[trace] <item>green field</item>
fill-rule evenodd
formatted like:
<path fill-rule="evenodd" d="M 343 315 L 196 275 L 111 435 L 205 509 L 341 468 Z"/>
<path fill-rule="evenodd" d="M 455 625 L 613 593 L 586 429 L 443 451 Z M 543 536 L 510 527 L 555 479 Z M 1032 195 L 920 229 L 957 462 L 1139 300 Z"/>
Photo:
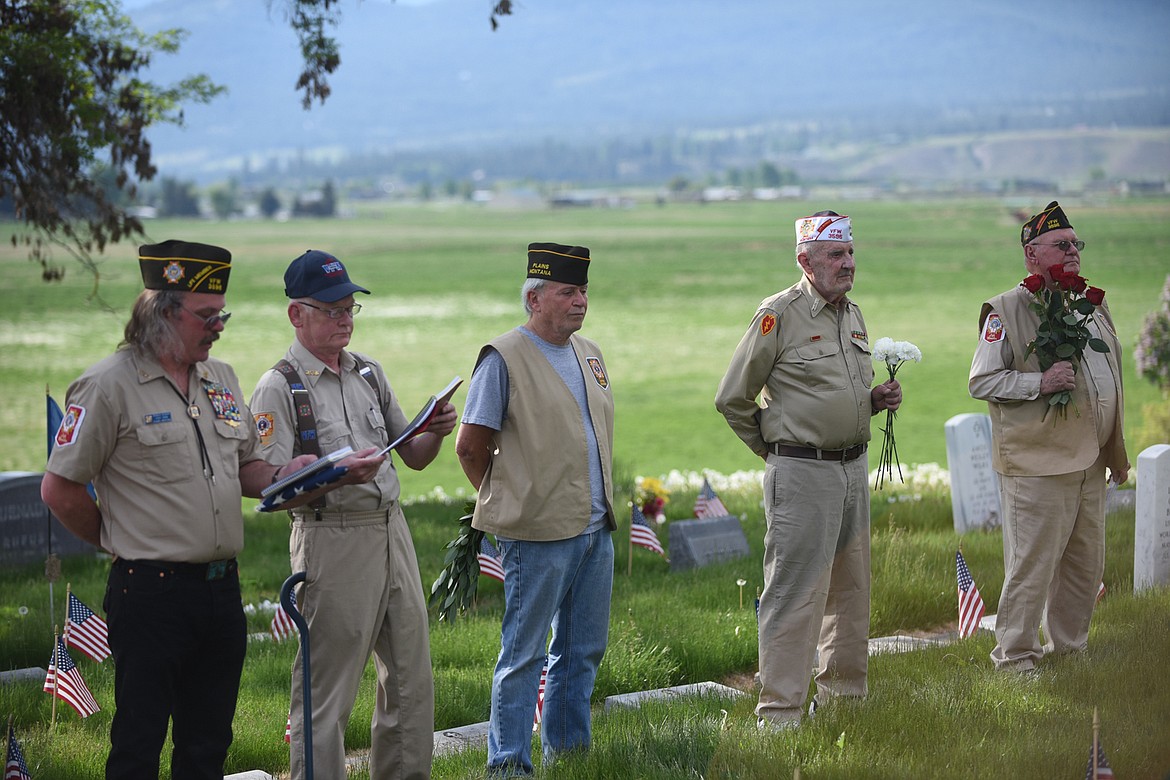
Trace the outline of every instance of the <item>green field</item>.
<path fill-rule="evenodd" d="M 898 445 L 903 463 L 945 463 L 944 423 L 955 414 L 986 410 L 965 389 L 980 302 L 1024 277 L 1014 204 L 988 200 L 931 202 L 642 204 L 633 208 L 517 211 L 471 206 L 365 206 L 355 219 L 272 222 L 147 222 L 151 242 L 176 237 L 226 245 L 235 257 L 227 304 L 234 317 L 213 354 L 234 364 L 248 395 L 260 374 L 282 356 L 291 338 L 281 277 L 288 262 L 309 247 L 330 250 L 345 261 L 353 277 L 375 293 L 363 302 L 353 346 L 382 360 L 408 414 L 454 375 L 469 376 L 481 344 L 524 319 L 518 293 L 530 240 L 585 244 L 593 251 L 590 310 L 582 332 L 600 342 L 609 363 L 616 404 L 616 458 L 627 473 L 657 476 L 672 470 L 732 472 L 763 466 L 732 434 L 712 405 L 716 386 L 760 299 L 796 281 L 792 221 L 825 205 L 853 215 L 858 271 L 853 297 L 863 306 L 872 340 L 884 336 L 916 343 L 925 358 L 900 372 L 906 398 L 898 420 Z M 69 273 L 64 284 L 43 284 L 37 268 L 8 243 L 9 226 L 0 229 L 0 421 L 9 444 L 0 455 L 0 471 L 44 469 L 44 388 L 60 402 L 71 379 L 117 345 L 132 301 L 140 289 L 135 245 L 112 247 L 101 265 L 100 297 L 110 310 L 87 298 L 93 282 L 62 252 Z M 1142 319 L 1155 308 L 1170 264 L 1170 201 L 1092 203 L 1065 201 L 1070 218 L 1087 243 L 1082 274 L 1106 292 L 1125 348 L 1126 422 L 1133 458 L 1143 405 L 1159 400 L 1157 389 L 1134 374 L 1132 350 Z M 425 472 L 404 474 L 404 495 L 467 489 L 452 448 L 448 447 Z M 460 407 L 466 386 L 454 398 Z"/>

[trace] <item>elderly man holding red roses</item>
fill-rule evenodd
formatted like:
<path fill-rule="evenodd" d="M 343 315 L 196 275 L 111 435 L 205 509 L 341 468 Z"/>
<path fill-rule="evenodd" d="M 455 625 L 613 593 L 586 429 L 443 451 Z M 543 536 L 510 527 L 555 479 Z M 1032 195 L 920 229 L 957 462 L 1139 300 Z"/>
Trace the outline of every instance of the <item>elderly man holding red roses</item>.
<path fill-rule="evenodd" d="M 1103 290 L 1089 287 L 1080 273 L 1083 245 L 1057 201 L 1024 223 L 1021 234 L 1027 278 L 1018 286 L 983 303 L 980 318 L 980 334 L 969 376 L 970 395 L 988 402 L 992 428 L 993 467 L 1000 476 L 1005 574 L 996 623 L 997 645 L 990 656 L 998 670 L 1030 671 L 1045 654 L 1086 650 L 1088 628 L 1104 566 L 1104 527 L 1106 476 L 1119 485 L 1128 478 L 1129 463 L 1123 436 L 1123 399 L 1119 343 Z M 1042 627 L 1046 643 L 1041 647 L 1038 631 Z"/>

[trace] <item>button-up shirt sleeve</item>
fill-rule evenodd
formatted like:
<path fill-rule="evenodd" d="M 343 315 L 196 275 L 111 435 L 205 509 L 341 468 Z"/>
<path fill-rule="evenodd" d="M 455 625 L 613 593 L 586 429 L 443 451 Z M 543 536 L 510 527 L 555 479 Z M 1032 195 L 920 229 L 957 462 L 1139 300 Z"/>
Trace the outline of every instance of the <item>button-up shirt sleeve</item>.
<path fill-rule="evenodd" d="M 1014 370 L 1014 352 L 1011 341 L 1013 334 L 1009 333 L 1003 318 L 996 311 L 988 311 L 984 318 L 969 375 L 969 391 L 972 397 L 980 400 L 1003 402 L 1034 400 L 1038 397 L 1041 377 L 1040 373 Z"/>
<path fill-rule="evenodd" d="M 779 350 L 779 326 L 776 312 L 766 307 L 761 307 L 733 353 L 729 366 L 718 388 L 715 401 L 716 408 L 723 414 L 731 428 L 752 451 L 764 457 L 767 453 L 767 445 L 761 431 L 759 420 L 760 406 L 757 400 L 773 369 Z"/>

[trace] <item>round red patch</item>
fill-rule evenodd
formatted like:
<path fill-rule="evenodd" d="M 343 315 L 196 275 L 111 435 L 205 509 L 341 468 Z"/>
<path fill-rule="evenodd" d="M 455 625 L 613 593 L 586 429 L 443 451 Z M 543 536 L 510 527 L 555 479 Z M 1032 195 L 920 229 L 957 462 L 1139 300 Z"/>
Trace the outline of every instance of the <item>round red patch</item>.
<path fill-rule="evenodd" d="M 761 336 L 766 336 L 773 330 L 776 324 L 776 320 L 775 316 L 771 314 L 767 314 L 762 319 L 760 325 L 760 330 Z"/>

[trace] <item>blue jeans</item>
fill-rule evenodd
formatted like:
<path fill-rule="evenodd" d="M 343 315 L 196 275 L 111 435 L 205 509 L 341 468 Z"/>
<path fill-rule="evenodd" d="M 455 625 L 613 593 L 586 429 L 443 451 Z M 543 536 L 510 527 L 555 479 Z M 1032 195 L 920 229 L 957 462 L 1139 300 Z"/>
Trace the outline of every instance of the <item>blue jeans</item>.
<path fill-rule="evenodd" d="M 544 761 L 548 763 L 561 753 L 591 745 L 590 697 L 607 642 L 613 571 L 613 548 L 611 532 L 605 529 L 569 539 L 547 543 L 499 539 L 503 558 L 505 605 L 501 634 L 501 650 L 493 676 L 488 753 L 488 773 L 532 774 L 531 744 L 539 681 L 550 627 L 552 631 L 541 731 Z"/>

